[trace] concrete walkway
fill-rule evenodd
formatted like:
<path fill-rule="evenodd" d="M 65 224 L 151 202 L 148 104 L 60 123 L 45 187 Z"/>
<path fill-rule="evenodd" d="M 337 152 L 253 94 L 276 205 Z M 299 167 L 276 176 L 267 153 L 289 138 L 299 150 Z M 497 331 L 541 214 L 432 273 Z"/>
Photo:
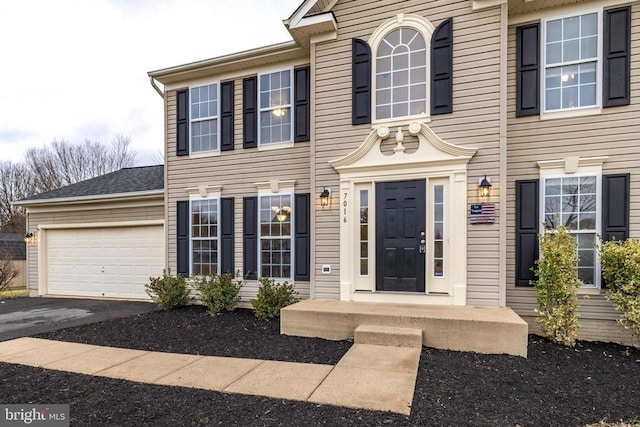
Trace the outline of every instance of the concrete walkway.
<path fill-rule="evenodd" d="M 395 347 L 356 343 L 335 366 L 329 365 L 287 362 L 155 352 L 107 347 L 32 338 L 20 338 L 0 343 L 0 361 L 4 362 L 161 385 L 189 387 L 233 393 L 247 394 L 357 408 L 397 412 L 408 415 L 411 408 L 421 348 L 407 347 Z"/>

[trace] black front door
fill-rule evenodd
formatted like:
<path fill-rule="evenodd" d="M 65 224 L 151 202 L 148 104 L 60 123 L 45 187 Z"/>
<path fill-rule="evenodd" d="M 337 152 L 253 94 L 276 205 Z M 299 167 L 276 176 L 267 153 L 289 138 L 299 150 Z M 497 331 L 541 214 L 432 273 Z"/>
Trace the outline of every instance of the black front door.
<path fill-rule="evenodd" d="M 425 180 L 377 183 L 376 186 L 376 290 L 381 291 L 425 292 L 425 266 L 424 251 L 420 241 L 424 239 L 426 210 L 425 203 Z"/>

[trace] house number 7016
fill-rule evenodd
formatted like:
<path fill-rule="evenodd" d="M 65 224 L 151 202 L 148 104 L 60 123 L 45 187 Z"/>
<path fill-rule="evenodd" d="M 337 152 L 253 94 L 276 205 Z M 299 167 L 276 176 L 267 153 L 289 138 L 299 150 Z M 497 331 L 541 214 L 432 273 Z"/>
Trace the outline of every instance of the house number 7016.
<path fill-rule="evenodd" d="M 347 193 L 344 193 L 343 208 L 343 222 L 346 223 L 347 223 L 347 203 L 348 205 L 346 198 L 347 200 Z"/>

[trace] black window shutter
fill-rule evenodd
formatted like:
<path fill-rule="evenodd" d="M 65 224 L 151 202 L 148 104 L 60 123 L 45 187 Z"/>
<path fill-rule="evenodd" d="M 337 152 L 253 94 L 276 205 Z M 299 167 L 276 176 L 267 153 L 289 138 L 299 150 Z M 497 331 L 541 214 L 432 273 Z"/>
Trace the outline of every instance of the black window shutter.
<path fill-rule="evenodd" d="M 516 181 L 516 286 L 532 286 L 530 282 L 534 280 L 535 276 L 531 268 L 535 266 L 535 262 L 538 258 L 539 209 L 539 180 L 524 180 Z"/>
<path fill-rule="evenodd" d="M 631 27 L 631 7 L 629 6 L 604 11 L 603 64 L 603 107 L 626 105 L 630 104 L 630 49 Z"/>
<path fill-rule="evenodd" d="M 177 262 L 177 273 L 185 276 L 189 275 L 189 246 L 190 232 L 189 234 L 190 205 L 189 201 L 177 201 L 177 246 L 176 250 Z"/>
<path fill-rule="evenodd" d="M 258 120 L 257 97 L 257 77 L 255 76 L 243 79 L 243 148 L 253 148 L 257 147 L 257 130 Z"/>
<path fill-rule="evenodd" d="M 438 25 L 432 36 L 431 45 L 431 115 L 450 113 L 453 111 L 452 104 L 453 60 L 453 19 L 449 18 Z"/>
<path fill-rule="evenodd" d="M 302 142 L 310 140 L 310 66 L 305 66 L 294 69 L 294 142 Z"/>
<path fill-rule="evenodd" d="M 623 240 L 629 237 L 629 223 L 630 191 L 630 174 L 613 174 L 611 175 L 603 175 L 602 190 L 602 237 L 605 242 L 614 239 L 618 240 Z"/>
<path fill-rule="evenodd" d="M 310 193 L 295 194 L 295 207 L 294 222 L 295 244 L 295 257 L 294 280 L 305 281 L 310 281 Z"/>
<path fill-rule="evenodd" d="M 176 155 L 179 156 L 189 155 L 189 102 L 188 89 L 176 91 L 176 100 L 177 104 L 176 109 L 177 128 L 176 141 Z"/>
<path fill-rule="evenodd" d="M 367 42 L 359 39 L 352 39 L 352 125 L 371 123 L 371 51 Z"/>
<path fill-rule="evenodd" d="M 258 275 L 258 234 L 257 230 L 258 224 L 258 197 L 245 197 L 243 201 L 243 251 L 244 279 L 257 279 Z"/>
<path fill-rule="evenodd" d="M 221 136 L 221 151 L 229 151 L 234 149 L 234 81 L 229 81 L 221 83 L 221 107 L 220 116 L 221 124 L 220 128 Z"/>
<path fill-rule="evenodd" d="M 517 101 L 516 112 L 516 116 L 521 116 L 538 115 L 540 112 L 540 86 L 539 82 L 540 56 L 540 41 L 539 36 L 540 24 L 536 23 L 523 26 L 517 27 L 516 32 L 517 43 L 516 44 L 517 69 L 516 78 L 517 84 L 516 97 Z"/>
<path fill-rule="evenodd" d="M 221 237 L 220 253 L 221 269 L 221 273 L 228 273 L 235 274 L 234 261 L 234 197 L 228 198 L 221 198 Z"/>

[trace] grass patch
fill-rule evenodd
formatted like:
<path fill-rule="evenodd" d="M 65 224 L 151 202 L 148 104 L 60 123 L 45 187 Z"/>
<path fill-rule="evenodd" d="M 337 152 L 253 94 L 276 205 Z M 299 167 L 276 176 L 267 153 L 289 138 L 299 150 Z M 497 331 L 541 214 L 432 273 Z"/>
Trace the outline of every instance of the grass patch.
<path fill-rule="evenodd" d="M 19 290 L 8 290 L 0 291 L 0 300 L 5 300 L 18 298 L 27 297 L 29 296 L 29 291 L 26 289 L 23 289 Z"/>

